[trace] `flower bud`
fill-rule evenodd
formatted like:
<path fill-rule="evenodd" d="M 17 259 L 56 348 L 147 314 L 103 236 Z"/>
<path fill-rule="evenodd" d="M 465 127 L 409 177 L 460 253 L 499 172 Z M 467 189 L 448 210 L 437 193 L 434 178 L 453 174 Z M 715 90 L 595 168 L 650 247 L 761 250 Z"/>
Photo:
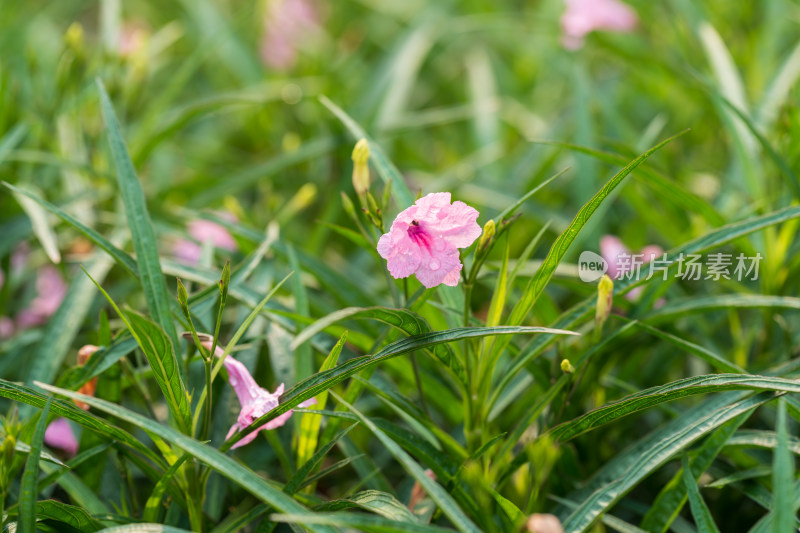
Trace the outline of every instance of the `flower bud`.
<path fill-rule="evenodd" d="M 571 374 L 575 372 L 575 368 L 568 359 L 563 359 L 560 365 L 562 371 L 566 373 L 570 373 Z"/>
<path fill-rule="evenodd" d="M 478 244 L 478 250 L 483 250 L 487 248 L 491 242 L 495 234 L 496 230 L 496 225 L 493 219 L 490 219 L 484 226 L 483 231 L 480 237 Z"/>
<path fill-rule="evenodd" d="M 180 307 L 185 317 L 189 318 L 188 295 L 187 289 L 185 287 L 180 278 L 177 278 L 177 295 Z"/>
<path fill-rule="evenodd" d="M 354 189 L 359 196 L 363 196 L 368 191 L 370 184 L 370 180 L 368 162 L 370 153 L 368 143 L 366 139 L 361 139 L 356 144 L 351 156 L 354 163 L 352 178 Z"/>
<path fill-rule="evenodd" d="M 13 463 L 16 445 L 16 440 L 14 436 L 9 434 L 5 438 L 3 442 L 2 450 L 3 456 L 3 464 L 7 465 L 6 468 L 10 468 Z"/>
<path fill-rule="evenodd" d="M 82 54 L 84 51 L 84 33 L 82 25 L 77 22 L 73 22 L 67 30 L 64 36 L 64 41 L 68 48 L 69 48 L 78 55 Z"/>
<path fill-rule="evenodd" d="M 346 213 L 352 218 L 356 218 L 356 214 L 355 207 L 351 199 L 341 190 L 341 195 L 343 207 Z"/>
<path fill-rule="evenodd" d="M 603 275 L 598 284 L 598 294 L 596 310 L 596 322 L 601 325 L 605 322 L 609 315 L 612 307 L 613 295 L 613 282 L 608 275 Z"/>
<path fill-rule="evenodd" d="M 223 268 L 221 278 L 219 282 L 219 287 L 221 299 L 223 305 L 226 300 L 231 278 L 231 273 L 230 260 L 227 260 Z"/>

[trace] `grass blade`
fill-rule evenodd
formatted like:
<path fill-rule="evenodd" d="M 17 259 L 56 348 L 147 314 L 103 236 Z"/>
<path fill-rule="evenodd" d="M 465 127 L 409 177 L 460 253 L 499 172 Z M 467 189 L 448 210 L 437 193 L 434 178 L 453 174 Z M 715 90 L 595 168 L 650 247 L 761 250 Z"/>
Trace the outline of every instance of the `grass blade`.
<path fill-rule="evenodd" d="M 778 412 L 776 428 L 777 438 L 777 444 L 773 456 L 773 497 L 772 512 L 773 516 L 772 529 L 773 533 L 782 533 L 796 530 L 793 499 L 794 491 L 794 460 L 789 444 L 789 437 L 787 427 L 787 408 L 785 399 L 778 399 Z"/>
<path fill-rule="evenodd" d="M 38 491 L 39 463 L 50 406 L 52 402 L 52 396 L 50 396 L 41 411 L 31 443 L 31 450 L 28 456 L 22 478 L 19 503 L 20 515 L 17 529 L 21 533 L 36 533 L 36 506 Z"/>
<path fill-rule="evenodd" d="M 684 455 L 682 460 L 683 470 L 683 481 L 686 487 L 691 510 L 699 533 L 720 533 L 707 506 L 703 500 L 697 486 L 696 480 L 692 474 L 687 457 Z"/>
<path fill-rule="evenodd" d="M 429 477 L 418 463 L 380 429 L 367 417 L 354 407 L 333 393 L 334 397 L 358 417 L 359 421 L 373 433 L 387 450 L 394 456 L 439 506 L 444 514 L 449 518 L 457 529 L 464 533 L 479 533 L 479 529 L 475 525 L 463 512 L 449 494 L 438 484 Z"/>
<path fill-rule="evenodd" d="M 176 330 L 171 315 L 166 284 L 160 265 L 156 238 L 147 208 L 144 193 L 127 149 L 111 102 L 101 81 L 97 79 L 102 109 L 119 188 L 125 207 L 126 215 L 138 263 L 138 270 L 142 287 L 151 316 L 164 330 L 174 346 L 178 346 Z"/>

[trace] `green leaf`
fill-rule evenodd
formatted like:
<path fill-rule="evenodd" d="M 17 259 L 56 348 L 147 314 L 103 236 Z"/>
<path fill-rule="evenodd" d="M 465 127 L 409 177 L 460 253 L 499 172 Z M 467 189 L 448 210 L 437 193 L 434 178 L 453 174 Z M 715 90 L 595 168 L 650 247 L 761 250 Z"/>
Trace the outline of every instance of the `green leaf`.
<path fill-rule="evenodd" d="M 22 477 L 19 499 L 19 515 L 18 529 L 19 533 L 36 533 L 36 505 L 38 492 L 39 463 L 52 399 L 51 395 L 42 409 L 32 438 L 31 447 Z"/>
<path fill-rule="evenodd" d="M 311 459 L 315 452 L 317 446 L 322 419 L 322 415 L 305 413 L 300 416 L 299 430 L 297 444 L 297 464 L 302 465 Z M 320 368 L 320 372 L 332 369 L 336 366 L 343 347 L 348 335 L 346 331 L 329 353 Z M 327 402 L 327 390 L 316 396 L 316 401 L 315 408 L 319 410 L 324 410 Z"/>
<path fill-rule="evenodd" d="M 762 393 L 744 398 L 742 393 L 728 393 L 687 411 L 677 418 L 638 442 L 633 447 L 622 452 L 598 471 L 580 492 L 583 496 L 570 495 L 570 499 L 581 501 L 580 506 L 571 513 L 563 523 L 565 531 L 583 531 L 633 487 L 676 454 L 704 435 L 743 413 L 751 411 L 774 398 L 774 393 Z"/>
<path fill-rule="evenodd" d="M 718 354 L 701 346 L 641 322 L 637 322 L 637 327 L 690 353 L 705 361 L 714 368 L 722 372 L 737 373 L 746 373 L 745 370 L 728 361 Z"/>
<path fill-rule="evenodd" d="M 438 484 L 430 478 L 419 464 L 370 420 L 354 407 L 333 393 L 334 397 L 358 417 L 359 421 L 375 435 L 381 443 L 403 466 L 421 486 L 432 500 L 436 503 L 457 529 L 465 533 L 476 533 L 480 531 L 471 520 L 467 517 L 448 493 Z"/>
<path fill-rule="evenodd" d="M 97 83 L 113 161 L 115 166 L 118 185 L 125 207 L 126 215 L 138 264 L 138 272 L 149 310 L 154 319 L 165 331 L 173 346 L 177 346 L 177 334 L 171 315 L 166 284 L 159 261 L 157 241 L 150 219 L 143 190 L 124 142 L 112 104 L 101 81 L 98 78 Z"/>
<path fill-rule="evenodd" d="M 37 385 L 51 392 L 82 401 L 97 409 L 135 425 L 163 439 L 190 454 L 236 484 L 246 489 L 263 502 L 272 506 L 277 510 L 288 513 L 308 513 L 307 509 L 257 474 L 209 445 L 199 442 L 166 425 L 160 424 L 144 416 L 107 401 L 37 382 Z M 331 529 L 322 527 L 311 527 L 311 531 L 331 532 Z"/>
<path fill-rule="evenodd" d="M 129 255 L 120 249 L 103 236 L 71 215 L 65 212 L 58 207 L 27 191 L 14 186 L 6 182 L 2 182 L 3 185 L 17 195 L 26 197 L 37 203 L 66 222 L 71 225 L 79 231 L 88 239 L 111 256 L 115 261 L 119 265 L 129 272 L 133 277 L 138 277 L 138 269 L 135 260 Z"/>
<path fill-rule="evenodd" d="M 45 500 L 36 502 L 36 515 L 39 520 L 48 520 L 55 521 L 75 529 L 81 532 L 91 533 L 99 531 L 105 528 L 102 522 L 92 517 L 86 510 L 81 507 L 66 504 L 55 500 Z M 13 517 L 16 514 L 13 509 L 9 509 L 9 517 Z"/>
<path fill-rule="evenodd" d="M 554 273 L 558 265 L 566 254 L 570 246 L 594 213 L 614 189 L 637 167 L 653 153 L 685 132 L 684 131 L 665 140 L 648 150 L 629 163 L 612 178 L 583 206 L 567 228 L 555 241 L 542 264 L 528 284 L 523 296 L 514 308 L 509 319 L 509 324 L 521 324 L 528 315 Z"/>
<path fill-rule="evenodd" d="M 683 473 L 679 470 L 660 492 L 642 520 L 641 527 L 648 531 L 655 532 L 665 532 L 679 515 L 687 499 L 687 492 L 683 477 Z M 749 418 L 749 413 L 745 413 L 727 423 L 718 429 L 709 437 L 705 440 L 690 462 L 690 470 L 693 478 L 697 478 L 710 467 L 716 457 L 730 441 L 731 435 Z"/>
<path fill-rule="evenodd" d="M 270 519 L 274 521 L 309 525 L 314 524 L 322 524 L 340 528 L 347 528 L 372 533 L 452 533 L 452 530 L 430 525 L 394 521 L 379 517 L 361 514 L 341 512 L 337 513 L 318 513 L 302 515 L 298 514 L 276 514 L 270 515 Z"/>
<path fill-rule="evenodd" d="M 410 206 L 414 203 L 414 196 L 408 187 L 402 174 L 388 158 L 378 144 L 368 136 L 364 129 L 358 124 L 343 110 L 325 96 L 319 96 L 320 102 L 334 114 L 345 126 L 356 141 L 364 138 L 368 140 L 370 151 L 370 160 L 385 183 L 391 182 L 396 196 L 396 203 L 401 209 Z"/>
<path fill-rule="evenodd" d="M 192 456 L 188 453 L 184 453 L 179 459 L 174 462 L 157 483 L 146 502 L 142 519 L 147 522 L 153 522 L 159 519 L 159 511 L 162 507 L 162 502 L 165 491 L 180 467 L 187 459 Z"/>
<path fill-rule="evenodd" d="M 731 294 L 727 295 L 719 295 L 689 298 L 670 301 L 662 307 L 654 310 L 643 318 L 648 319 L 656 319 L 660 320 L 668 317 L 681 316 L 696 312 L 719 309 L 724 310 L 736 308 L 780 308 L 800 310 L 800 298 L 796 297 L 764 295 L 758 294 Z"/>
<path fill-rule="evenodd" d="M 40 204 L 32 200 L 29 196 L 35 196 L 31 193 L 25 194 L 20 194 L 21 189 L 17 188 L 15 192 L 12 188 L 12 191 L 18 202 L 31 221 L 33 232 L 39 241 L 45 253 L 52 263 L 58 264 L 62 261 L 54 228 L 51 224 L 47 213 Z"/>
<path fill-rule="evenodd" d="M 687 457 L 684 455 L 682 460 L 683 470 L 683 481 L 688 493 L 688 497 L 693 517 L 698 529 L 698 533 L 720 533 L 716 525 L 713 518 L 698 489 L 695 479 L 691 473 Z"/>
<path fill-rule="evenodd" d="M 291 495 L 298 491 L 306 481 L 306 479 L 320 464 L 325 456 L 341 438 L 345 436 L 356 424 L 354 424 L 341 431 L 327 442 L 309 459 L 299 467 L 295 473 L 287 482 L 284 488 L 284 492 Z"/>
<path fill-rule="evenodd" d="M 179 427 L 187 432 L 191 426 L 191 416 L 188 395 L 179 370 L 180 366 L 170 339 L 159 326 L 147 318 L 133 311 L 123 311 L 122 317 L 128 326 L 131 333 L 144 353 L 152 370 L 154 376 Z"/>
<path fill-rule="evenodd" d="M 162 460 L 151 450 L 136 439 L 129 433 L 113 425 L 102 419 L 79 408 L 72 403 L 61 400 L 53 400 L 51 410 L 55 415 L 69 419 L 89 430 L 93 431 L 126 445 L 147 457 L 155 463 L 166 468 Z M 34 407 L 41 408 L 46 404 L 47 398 L 40 391 L 4 380 L 0 378 L 0 396 Z"/>
<path fill-rule="evenodd" d="M 772 532 L 777 533 L 782 533 L 796 530 L 795 524 L 794 501 L 794 460 L 789 445 L 789 437 L 787 427 L 787 409 L 785 400 L 781 398 L 778 402 L 778 411 L 776 427 L 777 443 L 773 456 L 773 469 Z"/>
<path fill-rule="evenodd" d="M 279 405 L 253 422 L 248 428 L 239 432 L 226 442 L 221 449 L 226 450 L 252 431 L 256 430 L 270 420 L 295 407 L 300 403 L 315 396 L 352 375 L 374 366 L 388 359 L 410 352 L 443 343 L 452 342 L 469 338 L 478 338 L 494 335 L 545 333 L 563 335 L 578 335 L 573 332 L 548 328 L 512 326 L 486 328 L 456 328 L 448 330 L 428 333 L 400 339 L 386 346 L 375 354 L 354 358 L 337 367 L 327 371 L 318 373 L 297 384 L 283 394 Z"/>
<path fill-rule="evenodd" d="M 417 314 L 406 309 L 396 309 L 381 307 L 371 307 L 367 308 L 351 307 L 336 311 L 318 320 L 303 330 L 292 343 L 290 348 L 294 349 L 317 333 L 340 321 L 347 319 L 370 319 L 387 324 L 401 331 L 410 336 L 431 332 L 432 328 L 424 318 Z M 460 379 L 462 383 L 466 384 L 466 373 L 462 363 L 449 347 L 441 343 L 425 350 L 432 356 L 436 358 L 448 368 Z"/>
<path fill-rule="evenodd" d="M 324 510 L 329 511 L 335 511 L 353 508 L 360 508 L 372 512 L 390 520 L 415 524 L 420 524 L 419 519 L 409 510 L 407 506 L 398 501 L 393 495 L 382 491 L 374 490 L 366 490 L 355 494 L 345 499 L 335 500 L 324 505 Z"/>
<path fill-rule="evenodd" d="M 138 523 L 119 526 L 111 527 L 100 530 L 103 533 L 191 533 L 190 531 L 170 526 L 159 524 Z"/>
<path fill-rule="evenodd" d="M 632 413 L 666 402 L 693 395 L 732 390 L 764 390 L 794 392 L 800 392 L 800 381 L 792 379 L 752 375 L 743 376 L 739 374 L 715 374 L 681 379 L 664 385 L 644 390 L 594 410 L 574 420 L 561 424 L 550 431 L 551 438 L 563 442 Z"/>

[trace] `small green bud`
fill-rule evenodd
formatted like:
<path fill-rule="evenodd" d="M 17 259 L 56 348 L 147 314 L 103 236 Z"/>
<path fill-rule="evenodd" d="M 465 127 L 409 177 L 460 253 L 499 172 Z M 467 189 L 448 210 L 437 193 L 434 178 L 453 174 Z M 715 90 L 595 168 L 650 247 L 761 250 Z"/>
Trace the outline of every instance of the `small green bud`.
<path fill-rule="evenodd" d="M 16 438 L 12 435 L 6 435 L 6 436 L 3 442 L 3 464 L 7 465 L 7 468 L 10 468 L 13 463 L 16 445 Z"/>
<path fill-rule="evenodd" d="M 363 196 L 368 191 L 370 184 L 369 168 L 368 163 L 370 153 L 368 143 L 366 139 L 361 139 L 356 144 L 351 156 L 354 163 L 352 178 L 354 189 L 359 196 Z"/>
<path fill-rule="evenodd" d="M 73 22 L 67 30 L 64 36 L 64 41 L 68 48 L 77 54 L 82 54 L 84 50 L 84 31 L 81 24 L 77 22 Z"/>
<path fill-rule="evenodd" d="M 180 307 L 185 317 L 189 318 L 188 296 L 188 292 L 179 277 L 177 280 L 177 295 Z"/>
<path fill-rule="evenodd" d="M 483 250 L 487 249 L 496 232 L 496 225 L 493 219 L 490 219 L 484 226 L 483 231 L 480 237 L 478 244 L 478 250 L 484 251 Z"/>
<path fill-rule="evenodd" d="M 230 260 L 227 260 L 223 268 L 221 278 L 219 282 L 219 286 L 221 299 L 222 302 L 225 302 L 227 297 L 231 277 L 231 273 Z"/>
<path fill-rule="evenodd" d="M 571 374 L 575 372 L 575 368 L 568 359 L 563 359 L 560 365 L 561 369 L 563 372 Z"/>
<path fill-rule="evenodd" d="M 598 294 L 596 310 L 596 323 L 603 324 L 609 316 L 612 307 L 613 299 L 613 282 L 608 275 L 603 275 L 598 284 Z"/>

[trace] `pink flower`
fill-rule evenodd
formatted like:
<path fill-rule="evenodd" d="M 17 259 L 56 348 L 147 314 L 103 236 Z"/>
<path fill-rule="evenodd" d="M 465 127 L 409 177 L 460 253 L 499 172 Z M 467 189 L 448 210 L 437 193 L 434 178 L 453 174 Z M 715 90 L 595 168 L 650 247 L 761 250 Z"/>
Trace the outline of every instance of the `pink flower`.
<path fill-rule="evenodd" d="M 12 336 L 15 328 L 14 323 L 12 319 L 8 317 L 2 316 L 0 319 L 0 340 L 8 338 Z"/>
<path fill-rule="evenodd" d="M 49 447 L 62 450 L 71 456 L 77 455 L 79 444 L 70 424 L 65 418 L 58 418 L 49 424 L 45 431 L 44 441 Z"/>
<path fill-rule="evenodd" d="M 20 329 L 25 329 L 43 324 L 55 313 L 66 295 L 67 287 L 58 270 L 49 264 L 38 270 L 36 284 L 37 295 L 31 302 L 28 308 L 20 312 L 16 319 L 16 326 Z"/>
<path fill-rule="evenodd" d="M 233 387 L 241 406 L 241 410 L 236 422 L 229 430 L 226 439 L 230 438 L 233 434 L 246 428 L 255 420 L 279 405 L 279 397 L 284 393 L 284 383 L 280 384 L 273 394 L 258 385 L 245 365 L 228 354 L 224 362 L 229 378 L 229 384 Z M 259 430 L 269 430 L 283 426 L 293 413 L 291 409 L 263 425 Z M 243 446 L 251 442 L 257 437 L 258 431 L 254 431 L 232 446 L 233 449 Z M 209 351 L 212 347 L 212 339 L 206 335 L 199 335 L 202 345 Z M 299 404 L 299 407 L 306 407 L 316 403 L 316 399 L 312 398 Z M 220 357 L 224 352 L 223 348 L 217 345 L 214 355 Z"/>
<path fill-rule="evenodd" d="M 271 0 L 268 5 L 268 10 L 264 20 L 264 30 L 260 45 L 260 55 L 265 65 L 277 70 L 287 70 L 293 67 L 297 59 L 297 48 L 306 39 L 308 34 L 314 32 L 319 24 L 317 11 L 313 3 L 308 0 Z"/>
<path fill-rule="evenodd" d="M 179 239 L 173 246 L 173 253 L 178 261 L 191 265 L 196 265 L 202 254 L 202 247 L 200 243 L 209 242 L 213 247 L 231 251 L 237 250 L 237 245 L 233 237 L 223 225 L 203 219 L 191 221 L 187 227 L 188 233 L 193 240 L 185 239 Z M 219 215 L 232 222 L 236 222 L 236 217 L 227 213 L 223 213 Z"/>
<path fill-rule="evenodd" d="M 481 235 L 481 228 L 476 222 L 480 212 L 458 200 L 451 204 L 451 193 L 431 193 L 415 202 L 415 204 L 401 212 L 395 219 L 389 232 L 380 237 L 377 247 L 379 253 L 387 262 L 388 268 L 393 278 L 400 279 L 415 274 L 420 282 L 428 289 L 443 283 L 449 286 L 456 286 L 462 269 L 458 249 L 467 247 Z"/>
<path fill-rule="evenodd" d="M 634 29 L 638 21 L 636 14 L 628 5 L 618 0 L 565 0 L 566 9 L 561 18 L 561 24 L 563 32 L 562 42 L 566 49 L 577 50 L 583 45 L 585 36 L 591 32 L 597 30 L 617 32 L 626 32 Z"/>
<path fill-rule="evenodd" d="M 608 264 L 608 275 L 613 279 L 617 279 L 627 274 L 638 265 L 646 264 L 655 259 L 659 258 L 664 255 L 663 249 L 656 245 L 650 245 L 646 246 L 637 254 L 632 254 L 618 237 L 611 235 L 605 235 L 600 242 L 600 251 L 601 255 Z M 637 300 L 643 290 L 643 287 L 637 287 L 626 294 L 626 298 L 631 301 Z M 648 271 L 644 269 L 644 276 L 646 276 Z"/>

